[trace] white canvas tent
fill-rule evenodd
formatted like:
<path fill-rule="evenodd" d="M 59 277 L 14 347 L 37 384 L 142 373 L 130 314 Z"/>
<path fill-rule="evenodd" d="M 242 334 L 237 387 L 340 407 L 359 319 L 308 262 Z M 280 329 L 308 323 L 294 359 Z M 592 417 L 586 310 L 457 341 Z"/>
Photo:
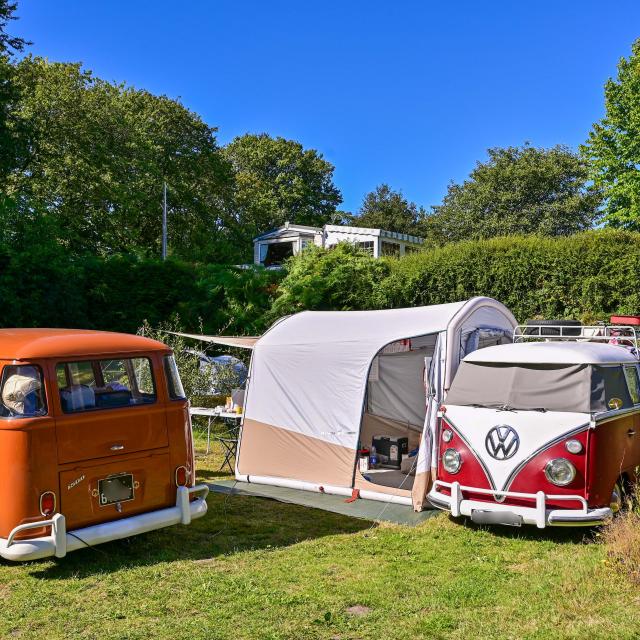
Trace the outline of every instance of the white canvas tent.
<path fill-rule="evenodd" d="M 420 511 L 426 500 L 432 456 L 433 433 L 437 408 L 449 387 L 461 358 L 472 350 L 507 340 L 517 322 L 506 306 L 490 298 L 478 297 L 467 301 L 416 308 L 353 312 L 303 312 L 280 320 L 250 346 L 253 350 L 245 401 L 245 410 L 236 463 L 237 480 L 297 488 L 349 496 L 356 489 L 362 498 L 410 504 Z M 357 471 L 357 451 L 359 443 L 371 445 L 372 435 L 406 435 L 411 447 L 420 446 L 414 476 L 405 476 L 400 483 L 382 483 Z"/>

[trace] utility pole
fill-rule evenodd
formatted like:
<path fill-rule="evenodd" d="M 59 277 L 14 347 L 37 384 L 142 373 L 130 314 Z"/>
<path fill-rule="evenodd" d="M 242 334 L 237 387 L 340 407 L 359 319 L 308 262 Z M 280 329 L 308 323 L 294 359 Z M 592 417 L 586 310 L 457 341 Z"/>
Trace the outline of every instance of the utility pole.
<path fill-rule="evenodd" d="M 162 228 L 162 260 L 165 261 L 167 257 L 167 185 L 164 181 L 163 188 L 163 205 Z"/>

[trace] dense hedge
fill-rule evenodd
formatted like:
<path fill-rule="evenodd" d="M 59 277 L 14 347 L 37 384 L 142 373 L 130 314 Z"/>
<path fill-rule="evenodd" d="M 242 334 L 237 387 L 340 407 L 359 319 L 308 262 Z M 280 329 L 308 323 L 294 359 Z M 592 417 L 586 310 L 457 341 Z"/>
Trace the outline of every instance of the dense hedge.
<path fill-rule="evenodd" d="M 528 317 L 604 319 L 612 313 L 640 313 L 640 234 L 620 231 L 594 231 L 564 238 L 514 237 L 460 243 L 398 259 L 376 260 L 347 244 L 328 251 L 313 247 L 291 262 L 287 273 L 219 266 L 145 260 L 128 257 L 70 259 L 61 248 L 33 245 L 26 251 L 0 247 L 0 326 L 45 326 L 78 327 L 134 332 L 145 320 L 156 326 L 178 312 L 185 330 L 247 334 L 262 332 L 277 317 L 306 309 L 367 309 L 436 304 L 465 299 L 477 295 L 487 295 L 504 302 L 522 322 Z"/>
<path fill-rule="evenodd" d="M 332 287 L 315 287 L 314 295 L 305 292 L 304 283 L 314 284 L 326 268 L 326 252 L 317 249 L 313 255 L 300 260 L 283 281 L 274 308 L 280 314 L 295 312 L 304 308 L 329 308 L 334 301 L 351 301 L 350 305 L 341 304 L 341 308 L 384 308 L 436 304 L 461 300 L 478 295 L 494 297 L 508 306 L 521 322 L 530 317 L 604 319 L 612 313 L 640 313 L 640 233 L 601 230 L 561 238 L 513 237 L 459 243 L 397 259 L 384 260 L 387 268 L 381 268 L 375 260 L 350 248 L 341 249 L 342 270 L 350 277 L 332 278 Z M 354 290 L 360 292 L 356 301 L 351 294 Z"/>
<path fill-rule="evenodd" d="M 200 330 L 200 319 L 205 332 L 253 333 L 264 330 L 265 310 L 270 308 L 279 274 L 214 265 L 196 265 L 170 261 L 141 260 L 134 257 L 115 257 L 107 259 L 92 257 L 70 259 L 62 252 L 50 248 L 40 251 L 33 249 L 27 253 L 0 252 L 0 326 L 5 327 L 76 327 L 135 332 L 145 319 L 154 326 L 178 312 L 184 328 Z"/>

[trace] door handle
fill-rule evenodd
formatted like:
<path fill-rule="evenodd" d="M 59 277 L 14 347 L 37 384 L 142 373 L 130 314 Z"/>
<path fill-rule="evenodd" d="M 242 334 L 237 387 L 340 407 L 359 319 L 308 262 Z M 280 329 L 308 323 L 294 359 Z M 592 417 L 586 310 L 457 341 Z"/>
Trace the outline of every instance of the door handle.
<path fill-rule="evenodd" d="M 627 431 L 627 435 L 630 437 L 634 436 L 636 434 L 636 430 L 634 429 L 630 429 Z"/>
<path fill-rule="evenodd" d="M 120 444 L 115 444 L 110 447 L 111 451 L 119 451 L 124 449 L 124 445 Z"/>

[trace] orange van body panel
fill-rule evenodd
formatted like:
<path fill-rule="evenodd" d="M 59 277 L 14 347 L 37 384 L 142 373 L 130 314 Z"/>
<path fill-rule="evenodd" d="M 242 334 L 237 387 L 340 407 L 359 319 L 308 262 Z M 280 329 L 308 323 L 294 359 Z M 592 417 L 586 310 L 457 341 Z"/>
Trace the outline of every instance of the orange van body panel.
<path fill-rule="evenodd" d="M 0 537 L 6 538 L 15 526 L 44 519 L 40 512 L 40 495 L 48 490 L 56 494 L 56 510 L 65 516 L 68 530 L 115 520 L 174 505 L 176 496 L 175 469 L 183 464 L 190 472 L 188 485 L 192 487 L 194 478 L 193 446 L 188 400 L 170 400 L 162 359 L 172 352 L 166 345 L 140 336 L 103 332 L 55 329 L 1 329 L 0 337 L 0 369 L 9 364 L 32 364 L 40 367 L 43 374 L 48 416 L 0 419 Z M 56 377 L 56 366 L 59 362 L 144 357 L 150 360 L 155 383 L 156 399 L 153 403 L 66 413 L 62 411 Z M 134 499 L 122 503 L 100 506 L 98 498 L 98 481 L 106 477 L 125 473 L 134 475 Z M 27 531 L 18 538 L 36 537 L 49 532 L 44 529 Z"/>

